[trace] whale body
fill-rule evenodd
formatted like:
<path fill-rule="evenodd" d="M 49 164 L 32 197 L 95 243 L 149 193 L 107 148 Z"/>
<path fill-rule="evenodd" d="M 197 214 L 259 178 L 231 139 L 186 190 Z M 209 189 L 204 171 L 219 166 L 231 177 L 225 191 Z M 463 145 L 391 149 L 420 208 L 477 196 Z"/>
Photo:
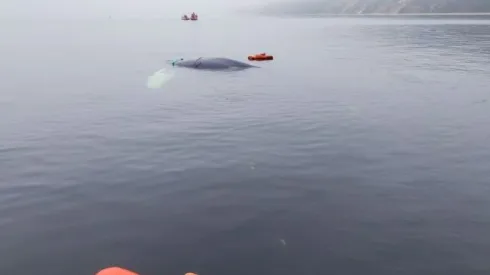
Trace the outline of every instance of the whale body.
<path fill-rule="evenodd" d="M 241 70 L 249 68 L 256 68 L 258 67 L 246 63 L 231 59 L 227 58 L 199 58 L 195 59 L 175 61 L 174 66 L 184 67 L 189 68 L 201 70 Z"/>

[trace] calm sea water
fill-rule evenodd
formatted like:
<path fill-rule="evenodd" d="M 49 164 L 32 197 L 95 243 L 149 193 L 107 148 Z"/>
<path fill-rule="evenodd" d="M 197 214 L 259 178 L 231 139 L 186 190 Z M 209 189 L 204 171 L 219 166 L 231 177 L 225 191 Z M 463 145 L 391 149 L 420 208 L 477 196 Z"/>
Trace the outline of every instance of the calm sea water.
<path fill-rule="evenodd" d="M 308 18 L 202 17 L 201 21 L 119 19 L 58 21 L 9 21 L 1 24 L 0 61 L 0 274 L 89 275 L 108 265 L 120 265 L 145 275 L 176 275 L 191 271 L 204 275 L 393 274 L 421 275 L 486 274 L 490 271 L 490 18 Z M 147 89 L 146 77 L 166 66 L 166 59 L 206 56 L 225 56 L 241 60 L 258 51 L 275 55 L 274 62 L 260 63 L 261 68 L 238 72 L 208 72 L 174 69 L 175 77 L 161 89 Z"/>

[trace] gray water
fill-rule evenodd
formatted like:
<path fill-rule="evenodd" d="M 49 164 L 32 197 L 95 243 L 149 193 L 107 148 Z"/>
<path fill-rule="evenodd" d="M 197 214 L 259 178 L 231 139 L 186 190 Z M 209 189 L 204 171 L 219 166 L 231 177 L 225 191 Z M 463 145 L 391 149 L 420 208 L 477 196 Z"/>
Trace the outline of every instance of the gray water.
<path fill-rule="evenodd" d="M 178 19 L 145 20 L 137 19 L 48 20 L 44 21 L 12 20 L 1 24 L 0 61 L 0 274 L 87 275 L 114 264 L 148 275 L 176 275 L 192 271 L 203 275 L 396 274 L 487 274 L 490 270 L 490 78 L 490 20 L 486 18 L 281 18 L 233 17 L 202 18 L 197 22 L 183 22 Z M 259 64 L 262 68 L 236 72 L 203 72 L 182 68 L 173 70 L 175 77 L 161 89 L 147 89 L 146 78 L 160 68 L 168 68 L 164 61 L 178 57 L 223 56 L 245 61 L 247 55 L 260 52 L 274 54 L 275 61 Z"/>

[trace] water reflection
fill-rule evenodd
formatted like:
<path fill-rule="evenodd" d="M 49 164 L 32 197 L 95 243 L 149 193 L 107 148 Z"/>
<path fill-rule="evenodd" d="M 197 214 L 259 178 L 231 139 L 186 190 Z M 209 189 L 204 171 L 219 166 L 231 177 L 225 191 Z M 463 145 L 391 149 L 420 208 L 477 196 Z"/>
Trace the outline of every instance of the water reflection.
<path fill-rule="evenodd" d="M 371 19 L 388 23 L 385 24 L 369 25 L 363 25 L 358 28 L 359 35 L 368 40 L 374 42 L 376 47 L 383 47 L 386 53 L 398 55 L 407 61 L 407 65 L 413 65 L 433 69 L 471 71 L 477 73 L 486 73 L 484 65 L 490 64 L 490 21 L 482 20 L 475 24 L 462 20 L 453 19 L 429 20 L 418 20 L 412 21 L 413 18 L 407 20 L 399 18 L 395 19 L 378 19 Z"/>

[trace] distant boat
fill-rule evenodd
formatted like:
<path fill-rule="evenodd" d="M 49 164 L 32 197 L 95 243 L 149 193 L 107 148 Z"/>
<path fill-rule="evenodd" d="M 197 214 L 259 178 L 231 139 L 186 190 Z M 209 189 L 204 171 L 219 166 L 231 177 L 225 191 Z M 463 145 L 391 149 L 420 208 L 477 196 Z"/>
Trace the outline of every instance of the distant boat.
<path fill-rule="evenodd" d="M 186 14 L 182 15 L 181 20 L 187 20 L 185 21 L 189 20 L 196 21 L 198 20 L 198 16 L 197 14 L 193 12 L 190 17 L 187 15 Z"/>

